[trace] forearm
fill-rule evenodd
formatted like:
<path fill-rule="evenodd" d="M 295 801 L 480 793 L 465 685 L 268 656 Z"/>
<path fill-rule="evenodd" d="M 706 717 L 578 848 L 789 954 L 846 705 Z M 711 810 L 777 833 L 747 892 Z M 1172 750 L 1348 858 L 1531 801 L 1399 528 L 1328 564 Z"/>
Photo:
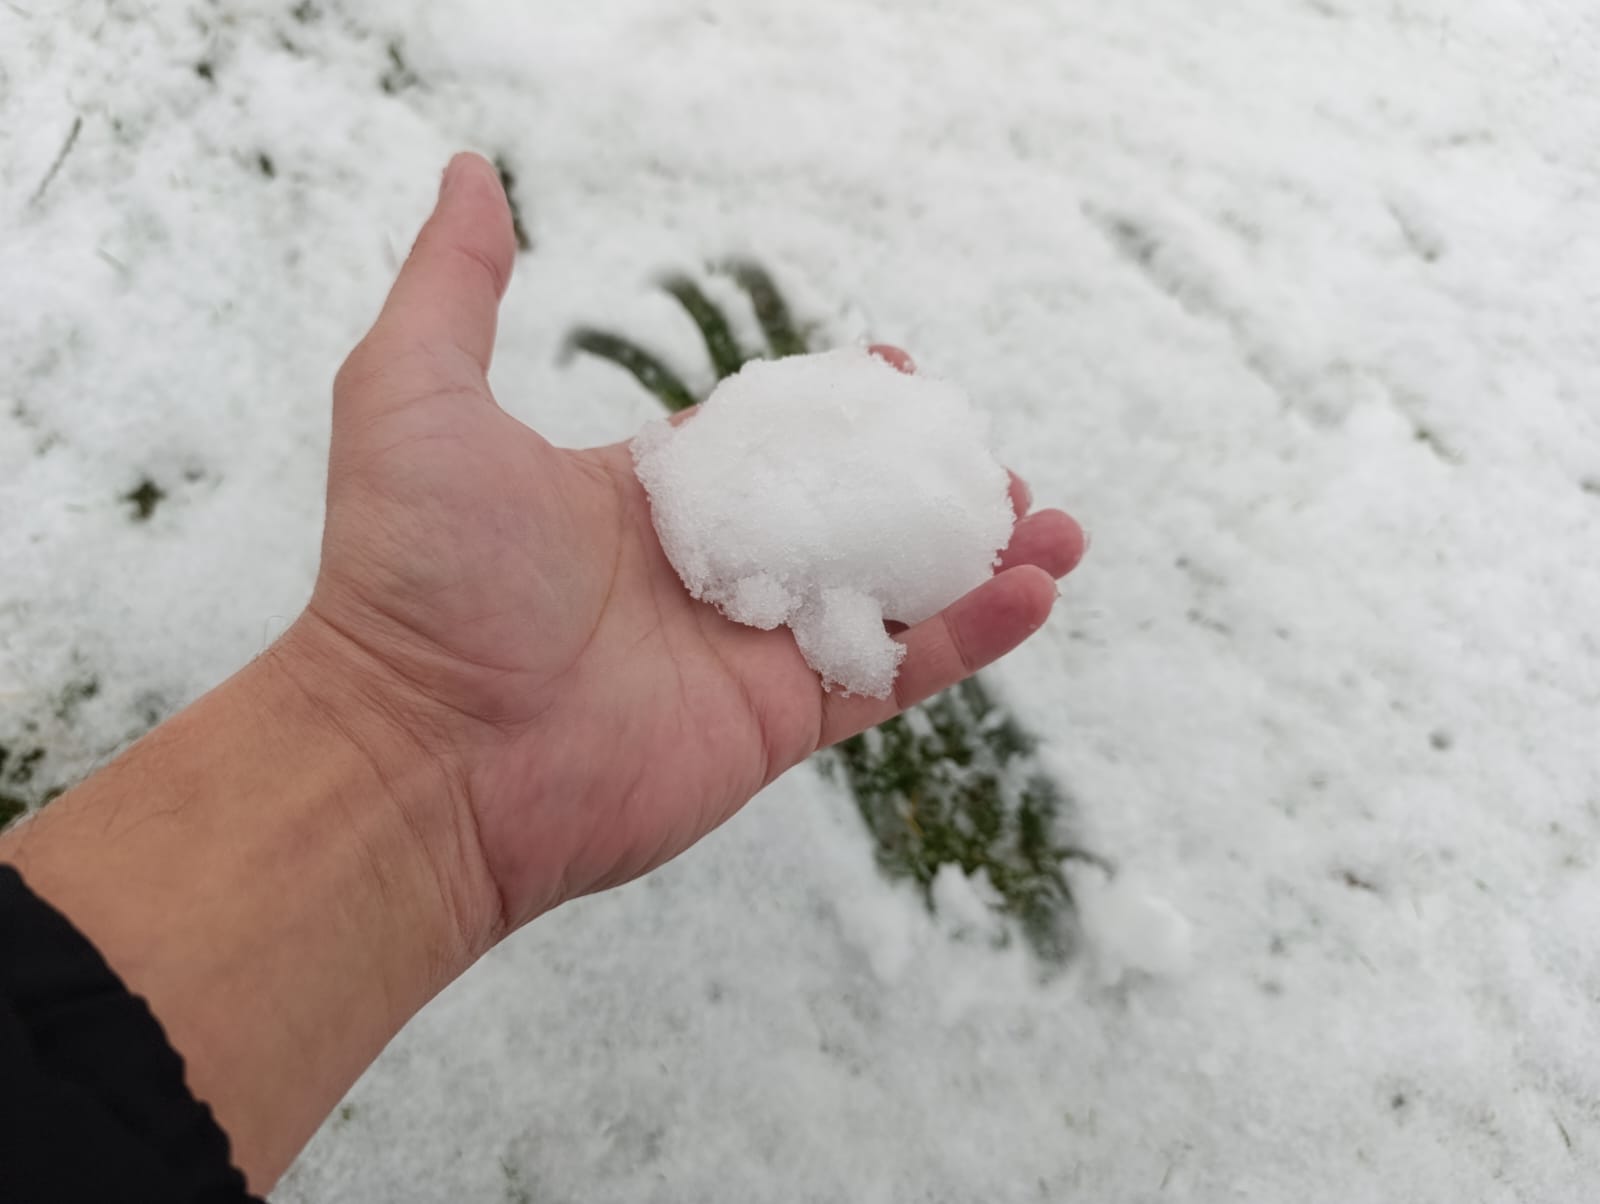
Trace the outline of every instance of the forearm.
<path fill-rule="evenodd" d="M 349 664 L 322 663 L 315 636 L 301 629 L 154 732 L 38 817 L 0 838 L 0 854 L 93 940 L 129 987 L 146 998 L 186 1063 L 190 1087 L 213 1107 L 254 1190 L 267 1189 L 362 1070 L 415 1011 L 483 951 L 493 902 L 458 867 L 473 865 L 476 836 L 447 772 L 380 707 L 349 705 L 344 691 L 373 690 Z"/>

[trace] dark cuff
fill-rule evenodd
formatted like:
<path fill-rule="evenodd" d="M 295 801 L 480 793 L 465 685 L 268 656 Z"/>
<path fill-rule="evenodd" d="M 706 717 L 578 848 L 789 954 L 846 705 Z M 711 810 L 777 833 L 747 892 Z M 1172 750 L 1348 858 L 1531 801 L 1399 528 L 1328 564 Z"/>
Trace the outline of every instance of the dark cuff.
<path fill-rule="evenodd" d="M 183 1062 L 144 1000 L 129 991 L 89 941 L 61 913 L 33 893 L 12 866 L 0 865 L 0 1200 L 55 1202 L 161 1201 L 230 1204 L 251 1200 L 241 1173 L 231 1165 L 228 1140 L 206 1105 L 196 1099 L 185 1083 Z"/>

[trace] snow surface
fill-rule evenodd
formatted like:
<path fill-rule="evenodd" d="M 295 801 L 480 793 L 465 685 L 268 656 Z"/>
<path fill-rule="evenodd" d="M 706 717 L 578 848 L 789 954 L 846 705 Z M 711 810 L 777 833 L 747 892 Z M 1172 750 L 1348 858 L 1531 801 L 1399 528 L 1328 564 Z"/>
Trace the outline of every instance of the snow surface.
<path fill-rule="evenodd" d="M 905 648 L 886 633 L 885 619 L 914 625 L 989 579 L 1014 525 L 1006 471 L 987 449 L 987 422 L 956 384 L 901 372 L 859 347 L 750 363 L 722 382 L 692 414 L 675 423 L 659 418 L 632 442 L 637 475 L 650 497 L 653 523 L 671 563 L 693 597 L 714 603 L 728 618 L 763 630 L 789 624 L 802 654 L 827 685 L 880 699 L 889 696 Z"/>
<path fill-rule="evenodd" d="M 274 1195 L 279 1200 L 1588 1200 L 1600 1178 L 1600 775 L 1593 738 L 1600 709 L 1600 93 L 1600 13 L 1589 0 L 1151 0 L 1115 5 L 627 0 L 516 6 L 473 0 L 369 4 L 17 2 L 0 5 L 0 682 L 5 744 L 47 747 L 36 782 L 62 782 L 262 648 L 304 601 L 315 565 L 331 373 L 366 324 L 458 144 L 504 156 L 533 242 L 506 303 L 494 382 L 507 408 L 562 444 L 622 439 L 656 414 L 651 400 L 611 366 L 557 355 L 569 323 L 599 319 L 698 363 L 696 333 L 647 283 L 657 272 L 747 252 L 770 264 L 801 313 L 843 342 L 867 335 L 906 346 L 930 372 L 981 384 L 1003 458 L 1095 536 L 1050 625 L 991 679 L 1035 732 L 1079 808 L 1078 835 L 1149 901 L 1086 909 L 1088 948 L 1069 972 L 1042 982 L 1025 955 L 967 935 L 982 884 L 941 880 L 942 920 L 878 875 L 850 800 L 802 767 L 694 851 L 641 884 L 565 907 L 512 940 L 430 1006 L 372 1068 Z M 147 479 L 165 495 L 143 522 L 125 497 Z M 71 153 L 40 188 L 79 117 Z"/>

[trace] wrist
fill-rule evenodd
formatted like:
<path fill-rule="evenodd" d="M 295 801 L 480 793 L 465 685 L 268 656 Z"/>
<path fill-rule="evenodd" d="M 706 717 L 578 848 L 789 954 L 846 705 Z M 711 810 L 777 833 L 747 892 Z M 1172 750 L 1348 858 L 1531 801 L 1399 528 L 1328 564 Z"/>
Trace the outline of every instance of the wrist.
<path fill-rule="evenodd" d="M 507 931 L 500 896 L 487 867 L 470 799 L 469 778 L 458 731 L 426 694 L 390 667 L 381 657 L 310 607 L 256 663 L 273 692 L 286 691 L 346 766 L 347 775 L 364 783 L 352 796 L 385 833 L 383 841 L 405 866 L 404 881 L 411 897 L 433 904 L 427 927 L 430 959 L 453 978 L 495 944 Z M 377 864 L 375 889 L 393 895 L 398 866 Z"/>
<path fill-rule="evenodd" d="M 498 912 L 452 760 L 430 750 L 427 726 L 406 719 L 415 699 L 310 620 L 301 620 L 285 637 L 228 681 L 140 740 L 112 764 L 0 839 L 0 858 L 15 862 L 32 887 L 75 922 L 133 991 L 145 997 L 186 1064 L 189 1087 L 211 1106 L 233 1143 L 236 1160 L 259 1193 L 269 1186 L 348 1087 L 407 1020 L 494 941 Z"/>

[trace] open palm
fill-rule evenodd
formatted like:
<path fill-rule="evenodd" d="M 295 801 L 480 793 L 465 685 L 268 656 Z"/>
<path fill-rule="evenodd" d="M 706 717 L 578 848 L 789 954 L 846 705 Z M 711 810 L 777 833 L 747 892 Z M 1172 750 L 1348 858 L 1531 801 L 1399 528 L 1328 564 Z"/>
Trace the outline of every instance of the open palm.
<path fill-rule="evenodd" d="M 351 356 L 337 382 L 322 572 L 306 619 L 346 650 L 352 673 L 375 673 L 387 685 L 369 691 L 448 767 L 498 899 L 502 932 L 572 896 L 625 881 L 671 858 L 728 817 L 767 782 L 808 755 L 950 685 L 1017 645 L 1042 624 L 1057 594 L 1051 578 L 1069 571 L 1083 551 L 1082 531 L 1060 511 L 1038 511 L 1019 522 L 999 575 L 940 614 L 897 636 L 909 647 L 891 700 L 825 694 L 785 628 L 766 632 L 736 624 L 688 595 L 661 550 L 625 444 L 574 452 L 556 448 L 497 407 L 485 381 L 499 303 L 516 251 L 509 214 L 494 168 L 475 156 L 459 156 L 447 171 L 440 199 L 373 330 Z"/>

